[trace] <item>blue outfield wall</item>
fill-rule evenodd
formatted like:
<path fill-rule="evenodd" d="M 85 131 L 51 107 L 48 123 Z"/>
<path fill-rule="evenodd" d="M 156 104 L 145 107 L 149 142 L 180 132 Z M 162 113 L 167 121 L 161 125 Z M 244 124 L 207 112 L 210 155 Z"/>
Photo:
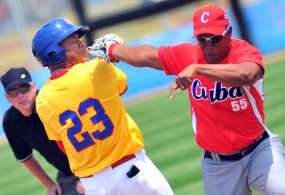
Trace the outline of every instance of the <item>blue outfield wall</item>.
<path fill-rule="evenodd" d="M 285 48 L 285 21 L 284 17 L 285 9 L 285 0 L 259 0 L 258 3 L 253 4 L 245 7 L 245 17 L 247 21 L 250 34 L 251 34 L 251 38 L 253 42 L 263 53 L 267 53 L 276 51 Z"/>
<path fill-rule="evenodd" d="M 264 53 L 272 52 L 281 49 L 285 48 L 285 21 L 283 18 L 283 13 L 285 9 L 285 0 L 260 0 L 258 3 L 249 5 L 244 9 L 248 24 L 249 24 L 249 31 L 251 34 L 254 44 Z M 161 71 L 154 70 L 147 68 L 136 68 L 121 62 L 116 65 L 123 70 L 128 76 L 128 91 L 122 98 L 127 99 L 139 94 L 158 88 L 162 86 L 170 85 L 173 80 L 173 77 L 168 77 Z M 132 46 L 143 44 L 151 44 L 155 46 L 167 45 L 171 45 L 186 42 L 190 42 L 194 43 L 195 41 L 192 36 L 192 23 L 190 22 L 178 28 L 165 32 L 159 33 L 154 36 L 145 38 L 131 43 Z M 40 87 L 43 85 L 44 81 L 48 79 L 49 73 L 48 69 L 42 69 L 32 72 L 32 77 L 36 84 Z M 0 99 L 0 118 L 2 122 L 4 112 L 9 106 L 9 104 L 1 94 Z M 239 33 L 236 27 L 236 23 L 230 10 L 227 11 L 234 30 L 234 36 L 238 38 Z M 0 128 L 0 137 L 3 136 L 2 126 Z M 1 88 L 1 93 L 4 94 L 2 87 Z"/>

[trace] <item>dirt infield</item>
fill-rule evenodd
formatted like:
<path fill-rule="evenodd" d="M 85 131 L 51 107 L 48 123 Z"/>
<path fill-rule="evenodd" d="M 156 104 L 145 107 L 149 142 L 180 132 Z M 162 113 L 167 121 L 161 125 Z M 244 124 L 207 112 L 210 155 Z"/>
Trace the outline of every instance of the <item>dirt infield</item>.
<path fill-rule="evenodd" d="M 0 144 L 6 143 L 7 141 L 5 137 L 6 136 L 0 136 Z"/>
<path fill-rule="evenodd" d="M 273 63 L 277 61 L 283 60 L 285 55 L 285 49 L 282 49 L 282 50 L 275 52 L 274 52 L 270 54 L 264 55 L 264 58 L 266 65 L 269 64 Z"/>

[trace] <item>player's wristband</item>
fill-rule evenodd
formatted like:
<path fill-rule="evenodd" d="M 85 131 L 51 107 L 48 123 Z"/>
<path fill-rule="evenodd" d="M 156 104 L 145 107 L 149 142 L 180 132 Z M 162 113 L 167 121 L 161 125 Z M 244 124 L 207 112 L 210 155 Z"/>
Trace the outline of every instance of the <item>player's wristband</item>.
<path fill-rule="evenodd" d="M 111 44 L 108 50 L 108 55 L 110 59 L 111 63 L 112 62 L 116 61 L 117 62 L 113 57 L 113 50 L 116 46 L 121 45 L 116 42 L 112 44 Z"/>

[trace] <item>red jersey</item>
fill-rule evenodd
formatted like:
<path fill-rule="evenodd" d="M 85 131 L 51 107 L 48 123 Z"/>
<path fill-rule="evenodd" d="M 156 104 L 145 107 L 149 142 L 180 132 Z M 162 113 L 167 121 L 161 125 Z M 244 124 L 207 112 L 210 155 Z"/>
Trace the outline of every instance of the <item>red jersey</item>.
<path fill-rule="evenodd" d="M 229 87 L 218 81 L 211 80 L 205 77 L 199 75 L 194 77 L 188 90 L 189 98 L 191 103 L 192 123 L 196 138 L 197 144 L 204 149 L 213 152 L 228 154 L 233 153 L 242 149 L 253 143 L 256 139 L 262 135 L 265 126 L 264 124 L 265 120 L 263 102 L 263 79 L 258 80 L 252 86 Z M 163 66 L 165 73 L 169 75 L 176 75 L 186 67 L 192 64 L 207 64 L 205 59 L 199 46 L 191 44 L 181 44 L 174 46 L 164 46 L 159 48 L 159 54 L 160 62 Z M 264 70 L 263 58 L 257 48 L 242 40 L 236 39 L 231 40 L 232 47 L 230 53 L 220 64 L 238 64 L 250 62 L 256 63 Z"/>

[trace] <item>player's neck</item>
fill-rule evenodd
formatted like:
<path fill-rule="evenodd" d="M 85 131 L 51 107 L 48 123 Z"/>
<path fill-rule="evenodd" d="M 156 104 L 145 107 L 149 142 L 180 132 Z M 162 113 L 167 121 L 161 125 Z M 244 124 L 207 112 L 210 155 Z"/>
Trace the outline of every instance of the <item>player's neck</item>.
<path fill-rule="evenodd" d="M 61 68 L 63 69 L 59 69 L 55 70 L 52 72 L 51 73 L 50 79 L 53 80 L 60 77 L 66 73 L 66 71 L 67 73 L 69 69 L 67 68 Z"/>
<path fill-rule="evenodd" d="M 72 67 L 72 65 L 68 63 L 64 62 L 65 63 L 53 64 L 48 66 L 49 69 L 52 74 L 54 71 L 57 71 L 63 69 L 67 69 L 71 67 Z"/>

